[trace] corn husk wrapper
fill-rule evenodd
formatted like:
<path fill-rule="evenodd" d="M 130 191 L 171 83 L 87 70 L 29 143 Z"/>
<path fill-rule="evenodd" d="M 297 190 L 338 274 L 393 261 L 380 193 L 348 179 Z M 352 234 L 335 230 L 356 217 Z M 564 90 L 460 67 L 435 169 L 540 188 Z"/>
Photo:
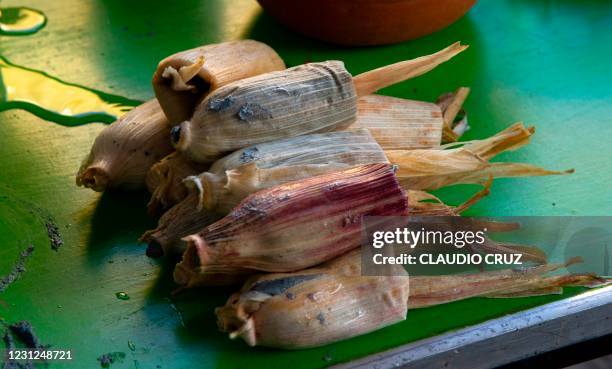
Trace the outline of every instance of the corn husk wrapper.
<path fill-rule="evenodd" d="M 462 107 L 464 102 L 469 94 L 470 89 L 466 87 L 461 87 L 453 93 L 448 93 L 439 97 L 436 103 L 441 109 L 443 114 L 442 142 L 447 143 L 456 142 L 469 128 L 467 114 Z M 462 119 L 456 119 L 459 115 Z"/>
<path fill-rule="evenodd" d="M 544 294 L 557 294 L 563 292 L 562 286 L 576 286 L 597 287 L 610 282 L 593 274 L 568 274 L 556 275 L 547 277 L 546 274 L 582 261 L 580 258 L 572 258 L 565 263 L 557 264 L 547 264 L 519 269 L 507 269 L 470 274 L 435 276 L 411 276 L 411 290 L 408 302 L 409 308 L 422 308 L 465 299 L 470 297 L 481 296 L 496 298 L 509 297 L 523 297 L 536 296 Z"/>
<path fill-rule="evenodd" d="M 406 150 L 439 148 L 441 141 L 444 122 L 441 109 L 438 105 L 431 103 L 380 95 L 367 95 L 359 99 L 357 103 L 357 120 L 346 129 L 352 130 L 359 128 L 368 129 L 372 135 L 384 150 Z"/>
<path fill-rule="evenodd" d="M 450 217 L 458 216 L 490 193 L 490 188 L 492 184 L 492 179 L 490 179 L 481 190 L 477 192 L 463 203 L 457 206 L 449 206 L 432 194 L 423 191 L 413 190 L 408 190 L 409 210 L 410 217 L 437 217 L 438 227 L 443 226 L 446 221 L 451 230 L 456 226 Z M 542 264 L 547 262 L 547 255 L 539 248 L 535 246 L 523 245 L 495 241 L 485 236 L 485 243 L 476 243 L 468 245 L 467 248 L 470 252 L 484 254 L 522 254 L 522 260 Z M 479 230 L 486 228 L 490 232 L 509 232 L 514 231 L 520 228 L 520 224 L 515 223 L 490 221 L 470 219 L 469 224 L 463 223 L 466 229 Z"/>
<path fill-rule="evenodd" d="M 354 77 L 354 81 L 358 96 L 364 96 L 372 94 L 381 89 L 406 80 L 425 74 L 468 48 L 468 45 L 462 45 L 457 42 L 435 53 L 409 60 L 399 62 L 372 70 L 366 72 Z"/>
<path fill-rule="evenodd" d="M 492 182 L 492 177 L 484 185 L 483 189 L 477 192 L 463 203 L 456 207 L 447 205 L 434 195 L 423 191 L 413 190 L 408 190 L 409 206 L 409 214 L 413 217 L 449 217 L 458 216 L 483 198 L 489 195 Z M 478 244 L 472 244 L 467 247 L 471 252 L 483 254 L 521 254 L 523 260 L 532 262 L 542 264 L 547 262 L 547 256 L 541 249 L 535 246 L 523 245 L 500 242 L 492 240 L 486 236 L 484 243 Z M 471 221 L 474 230 L 487 228 L 491 232 L 509 232 L 520 228 L 520 224 L 514 223 L 477 220 Z M 450 221 L 450 218 L 440 218 L 440 222 Z M 452 225 L 451 221 L 448 225 Z"/>
<path fill-rule="evenodd" d="M 489 186 L 486 186 L 483 190 L 478 192 L 462 204 L 458 206 L 449 206 L 436 196 L 424 191 L 416 190 L 407 190 L 409 203 L 409 214 L 412 216 L 457 216 L 471 207 L 481 199 L 489 194 Z"/>
<path fill-rule="evenodd" d="M 148 243 L 147 255 L 154 257 L 159 257 L 166 254 L 172 255 L 181 254 L 186 250 L 187 244 L 182 238 L 195 233 L 219 220 L 222 216 L 218 213 L 198 208 L 200 199 L 197 193 L 193 193 L 173 207 L 160 218 L 156 228 L 146 232 L 139 240 Z M 408 190 L 408 213 L 412 216 L 457 216 L 489 193 L 490 182 L 484 188 L 462 204 L 456 207 L 445 204 L 438 198 L 426 192 L 413 190 Z M 546 261 L 546 257 L 538 248 L 519 245 L 512 245 L 488 240 L 485 244 L 472 248 L 473 251 L 483 253 L 521 253 L 524 259 L 542 263 Z M 218 276 L 211 277 L 207 274 L 193 274 L 194 278 L 199 278 L 193 285 L 219 285 Z M 516 226 L 488 222 L 486 226 L 491 230 L 498 232 L 505 232 L 515 230 Z M 241 282 L 248 274 L 226 280 L 229 282 Z"/>
<path fill-rule="evenodd" d="M 208 165 L 193 162 L 176 152 L 174 152 L 153 165 L 148 172 L 146 178 L 146 184 L 149 191 L 152 195 L 148 206 L 149 212 L 154 214 L 162 210 L 168 209 L 182 200 L 188 195 L 188 189 L 184 186 L 182 182 L 184 178 L 204 171 L 208 169 Z"/>
<path fill-rule="evenodd" d="M 246 282 L 241 291 L 231 296 L 225 306 L 216 309 L 218 324 L 221 331 L 229 333 L 230 338 L 241 338 L 250 346 L 263 346 L 286 349 L 300 349 L 321 346 L 377 330 L 405 319 L 408 308 L 419 308 L 477 296 L 507 296 L 513 294 L 529 295 L 531 291 L 538 295 L 545 291 L 555 291 L 563 285 L 591 285 L 604 282 L 593 275 L 571 275 L 544 277 L 546 273 L 565 266 L 565 264 L 555 264 L 540 266 L 519 271 L 506 270 L 463 275 L 408 277 L 400 266 L 397 271 L 397 276 L 360 276 L 361 257 L 358 249 L 321 266 L 292 273 L 267 274 L 253 277 Z"/>
<path fill-rule="evenodd" d="M 135 189 L 144 187 L 146 174 L 152 165 L 173 151 L 169 137 L 170 127 L 157 101 L 150 100 L 128 112 L 117 121 L 104 128 L 95 140 L 90 152 L 80 167 L 76 179 L 77 185 L 87 187 L 97 191 L 102 191 L 108 188 L 120 188 Z"/>
<path fill-rule="evenodd" d="M 425 102 L 380 95 L 369 95 L 361 97 L 358 101 L 357 106 L 358 112 L 356 121 L 346 129 L 364 128 L 368 129 L 384 150 L 406 150 L 439 148 L 441 142 L 455 142 L 469 129 L 466 112 L 462 108 L 463 104 L 469 93 L 470 89 L 466 87 L 460 87 L 456 92 L 444 94 L 439 98 L 436 104 Z M 457 115 L 461 115 L 461 119 L 457 120 Z"/>
<path fill-rule="evenodd" d="M 177 149 L 196 161 L 206 162 L 214 160 L 227 152 L 260 143 L 288 137 L 293 137 L 311 133 L 330 131 L 353 122 L 356 115 L 356 95 L 351 76 L 346 70 L 342 62 L 331 61 L 297 66 L 283 71 L 268 73 L 229 84 L 214 91 L 197 107 L 192 118 L 180 125 L 180 139 L 175 145 Z"/>
<path fill-rule="evenodd" d="M 252 40 L 241 40 L 215 44 L 211 44 L 176 53 L 164 59 L 159 63 L 153 78 L 153 88 L 163 110 L 172 125 L 179 123 L 190 118 L 196 105 L 212 91 L 231 82 L 261 74 L 285 69 L 285 64 L 275 51 L 264 43 Z"/>
<path fill-rule="evenodd" d="M 409 61 L 401 62 L 370 71 L 353 78 L 340 61 L 333 61 L 305 64 L 282 71 L 268 73 L 231 83 L 214 91 L 199 104 L 190 120 L 184 122 L 174 128 L 172 134 L 175 147 L 194 161 L 210 162 L 231 151 L 264 142 L 307 134 L 336 130 L 355 122 L 357 111 L 357 97 L 370 94 L 381 88 L 427 72 L 466 48 L 456 44 L 435 54 Z"/>
<path fill-rule="evenodd" d="M 362 217 L 380 215 L 407 216 L 408 206 L 405 192 L 399 187 L 391 166 L 387 164 L 372 164 L 288 183 L 255 193 L 247 198 L 224 218 L 194 235 L 187 237 L 188 247 L 174 272 L 175 282 L 191 288 L 197 280 L 194 275 L 212 273 L 230 274 L 260 271 L 277 272 L 299 270 L 328 260 L 360 245 Z"/>
<path fill-rule="evenodd" d="M 516 123 L 503 131 L 487 139 L 469 142 L 460 148 L 444 150 L 389 150 L 385 151 L 390 162 L 398 166 L 397 176 L 404 189 L 435 189 L 452 184 L 465 183 L 484 183 L 491 177 L 497 178 L 504 177 L 521 177 L 566 174 L 573 171 L 554 171 L 523 163 L 490 163 L 489 160 L 502 152 L 515 150 L 529 143 L 529 139 L 534 132 L 533 128 L 527 128 L 521 123 Z"/>
<path fill-rule="evenodd" d="M 383 153 L 371 137 L 363 130 L 309 135 L 261 144 L 242 149 L 219 160 L 211 166 L 211 172 L 188 178 L 185 183 L 200 194 L 200 205 L 212 211 L 227 213 L 249 194 L 280 184 L 360 164 L 387 162 L 387 154 L 391 163 L 397 166 L 397 176 L 405 189 L 435 189 L 456 183 L 485 183 L 489 178 L 500 177 L 563 174 L 559 172 L 546 170 L 526 164 L 508 163 L 488 163 L 489 159 L 506 150 L 513 150 L 528 143 L 533 131 L 520 124 L 515 125 L 488 139 L 469 143 L 462 148 L 446 150 L 425 149 L 413 150 L 388 150 Z"/>
<path fill-rule="evenodd" d="M 250 346 L 264 346 L 287 349 L 295 349 L 319 346 L 369 332 L 405 319 L 409 294 L 409 281 L 407 276 L 379 277 L 359 277 L 357 273 L 335 273 L 328 266 L 288 274 L 271 274 L 249 280 L 240 292 L 231 296 L 226 306 L 216 310 L 219 326 L 222 331 L 228 332 L 231 338 L 241 338 Z M 342 264 L 343 259 L 332 263 Z M 341 268 L 349 266 L 337 265 Z"/>
<path fill-rule="evenodd" d="M 183 238 L 195 233 L 212 224 L 224 216 L 204 209 L 197 210 L 199 199 L 197 194 L 193 193 L 175 205 L 160 217 L 157 227 L 144 233 L 139 240 L 149 244 L 147 254 L 152 257 L 159 257 L 163 255 L 176 255 L 184 253 L 187 245 Z M 457 207 L 444 204 L 441 200 L 430 194 L 420 191 L 408 191 L 408 202 L 409 214 L 425 216 L 451 216 L 458 215 L 469 207 L 468 202 L 472 203 L 475 201 L 469 201 Z M 195 283 L 199 285 L 207 285 L 206 280 Z"/>
<path fill-rule="evenodd" d="M 246 164 L 256 163 L 259 168 L 266 169 L 282 166 L 313 164 L 344 163 L 348 165 L 357 165 L 368 159 L 369 163 L 382 162 L 387 162 L 383 151 L 378 143 L 367 129 L 356 129 L 350 131 L 313 134 L 273 141 L 247 147 L 236 151 L 218 160 L 212 164 L 209 171 L 216 174 L 221 174 L 240 167 Z"/>
<path fill-rule="evenodd" d="M 285 183 L 360 165 L 388 162 L 384 152 L 367 130 L 360 130 L 307 135 L 264 143 L 239 150 L 217 161 L 211 166 L 210 171 L 186 179 L 185 184 L 200 194 L 200 206 L 212 211 L 226 214 L 247 196 L 261 190 Z"/>
<path fill-rule="evenodd" d="M 186 247 L 186 243 L 181 240 L 185 236 L 196 233 L 200 231 L 207 226 L 222 218 L 222 215 L 204 210 L 200 211 L 196 210 L 198 200 L 197 195 L 191 194 L 172 207 L 161 216 L 158 222 L 158 226 L 154 229 L 147 231 L 140 237 L 140 241 L 148 243 L 147 255 L 151 257 L 159 257 L 163 255 L 173 255 L 182 254 Z"/>

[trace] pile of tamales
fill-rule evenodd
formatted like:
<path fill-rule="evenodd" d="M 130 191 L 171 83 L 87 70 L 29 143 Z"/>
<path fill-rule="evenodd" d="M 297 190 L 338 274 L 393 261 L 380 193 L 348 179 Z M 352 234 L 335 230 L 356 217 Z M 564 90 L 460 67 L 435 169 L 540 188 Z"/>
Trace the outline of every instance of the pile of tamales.
<path fill-rule="evenodd" d="M 133 109 L 101 132 L 77 174 L 76 184 L 98 191 L 147 188 L 152 194 L 148 207 L 151 214 L 159 217 L 158 227 L 143 234 L 148 256 L 181 255 L 173 276 L 180 288 L 244 285 L 216 312 L 219 328 L 232 338 L 241 337 L 247 344 L 292 349 L 317 346 L 363 334 L 403 320 L 408 308 L 419 308 L 475 296 L 503 297 L 558 292 L 563 285 L 587 285 L 599 281 L 595 275 L 545 275 L 563 266 L 534 257 L 539 263 L 520 271 L 506 270 L 459 275 L 424 277 L 390 276 L 370 277 L 361 275 L 359 253 L 363 216 L 456 216 L 489 191 L 490 178 L 562 174 L 523 163 L 489 162 L 495 155 L 527 145 L 535 129 L 517 123 L 489 138 L 461 143 L 456 142 L 469 127 L 463 104 L 470 90 L 464 86 L 443 95 L 435 104 L 373 94 L 379 89 L 424 74 L 467 49 L 458 43 L 430 55 L 391 64 L 352 77 L 341 61 L 315 62 L 288 68 L 274 50 L 261 42 L 245 40 L 203 46 L 171 55 L 160 62 L 152 80 L 156 98 Z M 485 189 L 458 207 L 448 206 L 427 191 L 458 183 L 484 184 Z M 504 252 L 493 247 L 483 252 Z"/>

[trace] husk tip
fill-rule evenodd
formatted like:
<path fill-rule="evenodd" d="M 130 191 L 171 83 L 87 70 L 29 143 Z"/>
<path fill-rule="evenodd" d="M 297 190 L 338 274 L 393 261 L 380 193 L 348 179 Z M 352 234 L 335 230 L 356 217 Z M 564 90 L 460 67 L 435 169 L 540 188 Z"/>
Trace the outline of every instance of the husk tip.
<path fill-rule="evenodd" d="M 89 166 L 84 170 L 77 175 L 76 180 L 76 185 L 84 187 L 89 188 L 95 191 L 101 192 L 105 190 L 109 185 L 110 179 L 108 172 L 103 168 L 98 166 Z"/>
<path fill-rule="evenodd" d="M 198 212 L 202 210 L 204 205 L 204 190 L 202 182 L 199 176 L 190 175 L 184 178 L 182 181 L 189 191 L 193 193 L 196 191 L 197 196 L 198 200 L 196 208 Z"/>
<path fill-rule="evenodd" d="M 457 41 L 447 47 L 446 50 L 450 51 L 455 55 L 462 52 L 470 47 L 469 46 L 468 44 L 461 44 L 461 41 Z"/>
<path fill-rule="evenodd" d="M 458 46 L 458 52 L 460 52 L 464 51 L 470 47 L 470 45 L 466 44 L 463 45 L 459 42 L 457 42 Z"/>
<path fill-rule="evenodd" d="M 171 128 L 171 141 L 175 149 L 180 152 L 184 152 L 189 147 L 191 139 L 190 125 L 190 121 L 184 121 L 179 124 Z"/>
<path fill-rule="evenodd" d="M 198 268 L 208 263 L 209 259 L 210 259 L 209 255 L 208 246 L 205 240 L 197 234 L 192 234 L 181 239 L 187 243 L 187 247 L 183 255 L 180 265 L 191 270 Z"/>
<path fill-rule="evenodd" d="M 191 271 L 186 268 L 182 263 L 178 263 L 180 264 L 177 264 L 173 272 L 173 278 L 176 284 L 182 287 L 183 288 L 187 288 L 191 279 Z"/>

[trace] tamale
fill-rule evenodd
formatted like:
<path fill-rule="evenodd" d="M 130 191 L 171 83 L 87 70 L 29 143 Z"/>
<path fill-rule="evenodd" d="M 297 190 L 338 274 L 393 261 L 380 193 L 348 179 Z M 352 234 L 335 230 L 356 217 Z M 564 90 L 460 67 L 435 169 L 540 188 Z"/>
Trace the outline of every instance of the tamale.
<path fill-rule="evenodd" d="M 547 170 L 527 164 L 511 163 L 489 163 L 488 160 L 506 150 L 513 150 L 528 143 L 534 129 L 527 129 L 521 124 L 517 124 L 488 139 L 469 143 L 461 148 L 446 150 L 427 149 L 411 150 L 387 150 L 383 152 L 367 132 L 363 130 L 308 135 L 265 143 L 239 150 L 213 163 L 210 172 L 187 178 L 186 183 L 200 193 L 202 205 L 212 211 L 227 213 L 249 194 L 278 184 L 356 165 L 389 161 L 397 167 L 397 176 L 404 188 L 417 190 L 434 189 L 457 183 L 484 183 L 490 177 L 500 177 L 563 174 L 559 172 Z"/>
<path fill-rule="evenodd" d="M 248 146 L 272 140 L 340 129 L 354 122 L 357 114 L 357 97 L 370 94 L 381 88 L 425 73 L 466 49 L 457 43 L 437 53 L 413 60 L 401 62 L 364 73 L 353 78 L 340 61 L 331 61 L 301 65 L 282 71 L 268 73 L 227 84 L 208 95 L 196 108 L 192 117 L 171 130 L 174 146 L 194 161 L 211 162 L 225 153 Z"/>
<path fill-rule="evenodd" d="M 359 250 L 355 250 L 321 266 L 292 273 L 266 274 L 250 278 L 239 292 L 231 296 L 225 306 L 215 309 L 220 330 L 229 333 L 230 338 L 241 338 L 250 346 L 264 346 L 287 349 L 300 349 L 319 346 L 371 332 L 404 320 L 409 308 L 417 308 L 440 304 L 476 296 L 487 296 L 528 295 L 530 291 L 558 291 L 559 287 L 567 285 L 593 285 L 606 282 L 593 275 L 586 274 L 545 277 L 546 273 L 563 267 L 568 264 L 552 264 L 517 270 L 507 270 L 457 275 L 408 277 L 401 267 L 396 266 L 397 276 L 360 276 L 361 260 Z"/>
<path fill-rule="evenodd" d="M 367 130 L 360 130 L 307 135 L 255 145 L 237 151 L 213 163 L 209 171 L 186 179 L 185 183 L 198 192 L 201 197 L 201 204 L 209 210 L 226 214 L 247 196 L 257 191 L 288 182 L 302 179 L 359 165 L 388 162 L 384 152 Z"/>
<path fill-rule="evenodd" d="M 248 197 L 225 217 L 196 234 L 187 237 L 188 247 L 174 272 L 175 282 L 190 287 L 194 286 L 194 275 L 212 274 L 231 274 L 260 271 L 280 272 L 302 269 L 328 260 L 360 245 L 363 216 L 406 216 L 408 208 L 405 192 L 399 187 L 391 166 L 387 164 L 371 164 L 291 182 L 258 192 Z"/>
<path fill-rule="evenodd" d="M 220 219 L 223 215 L 203 209 L 198 211 L 199 195 L 191 194 L 171 208 L 161 216 L 155 229 L 147 231 L 141 236 L 140 241 L 148 243 L 147 255 L 151 257 L 159 257 L 166 254 L 174 255 L 183 254 L 188 244 L 181 239 L 187 236 L 196 233 Z M 425 192 L 409 190 L 408 195 L 408 213 L 423 216 L 453 216 L 458 215 L 486 193 L 480 192 L 471 199 L 456 207 L 447 205 L 434 196 Z"/>
<path fill-rule="evenodd" d="M 382 277 L 362 277 L 351 275 L 336 274 L 322 267 L 289 274 L 273 274 L 248 281 L 240 292 L 231 296 L 226 305 L 215 310 L 220 330 L 229 333 L 230 338 L 241 338 L 250 346 L 263 346 L 287 349 L 299 349 L 320 346 L 370 332 L 398 322 L 405 319 L 409 297 L 409 278 L 400 276 Z"/>
<path fill-rule="evenodd" d="M 87 187 L 97 191 L 102 191 L 108 188 L 123 188 L 134 189 L 144 187 L 146 174 L 152 165 L 173 151 L 169 138 L 170 129 L 167 121 L 157 101 L 153 99 L 135 108 L 110 125 L 104 128 L 95 140 L 90 152 L 80 167 L 76 179 L 77 185 Z"/>
<path fill-rule="evenodd" d="M 285 64 L 275 51 L 264 43 L 252 40 L 241 40 L 215 44 L 211 44 L 176 53 L 162 60 L 158 65 L 152 81 L 156 96 L 171 125 L 179 123 L 190 118 L 196 105 L 212 91 L 231 82 L 264 73 L 285 69 Z"/>
<path fill-rule="evenodd" d="M 461 87 L 454 93 L 448 93 L 441 96 L 436 104 L 420 101 L 380 95 L 367 95 L 360 98 L 357 103 L 357 119 L 346 129 L 364 128 L 368 129 L 384 150 L 406 150 L 439 148 L 441 142 L 456 142 L 468 128 L 467 123 L 467 113 L 461 108 L 470 90 L 466 87 Z M 456 117 L 461 112 L 464 117 L 455 123 Z"/>

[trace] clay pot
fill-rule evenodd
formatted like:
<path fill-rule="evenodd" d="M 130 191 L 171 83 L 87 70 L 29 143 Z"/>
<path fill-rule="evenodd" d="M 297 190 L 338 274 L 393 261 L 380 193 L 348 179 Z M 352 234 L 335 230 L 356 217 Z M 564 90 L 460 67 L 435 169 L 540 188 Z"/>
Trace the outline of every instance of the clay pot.
<path fill-rule="evenodd" d="M 298 32 L 321 40 L 344 45 L 374 45 L 395 43 L 424 36 L 446 27 L 464 15 L 474 4 L 477 0 L 257 0 L 267 13 L 291 29 Z"/>

